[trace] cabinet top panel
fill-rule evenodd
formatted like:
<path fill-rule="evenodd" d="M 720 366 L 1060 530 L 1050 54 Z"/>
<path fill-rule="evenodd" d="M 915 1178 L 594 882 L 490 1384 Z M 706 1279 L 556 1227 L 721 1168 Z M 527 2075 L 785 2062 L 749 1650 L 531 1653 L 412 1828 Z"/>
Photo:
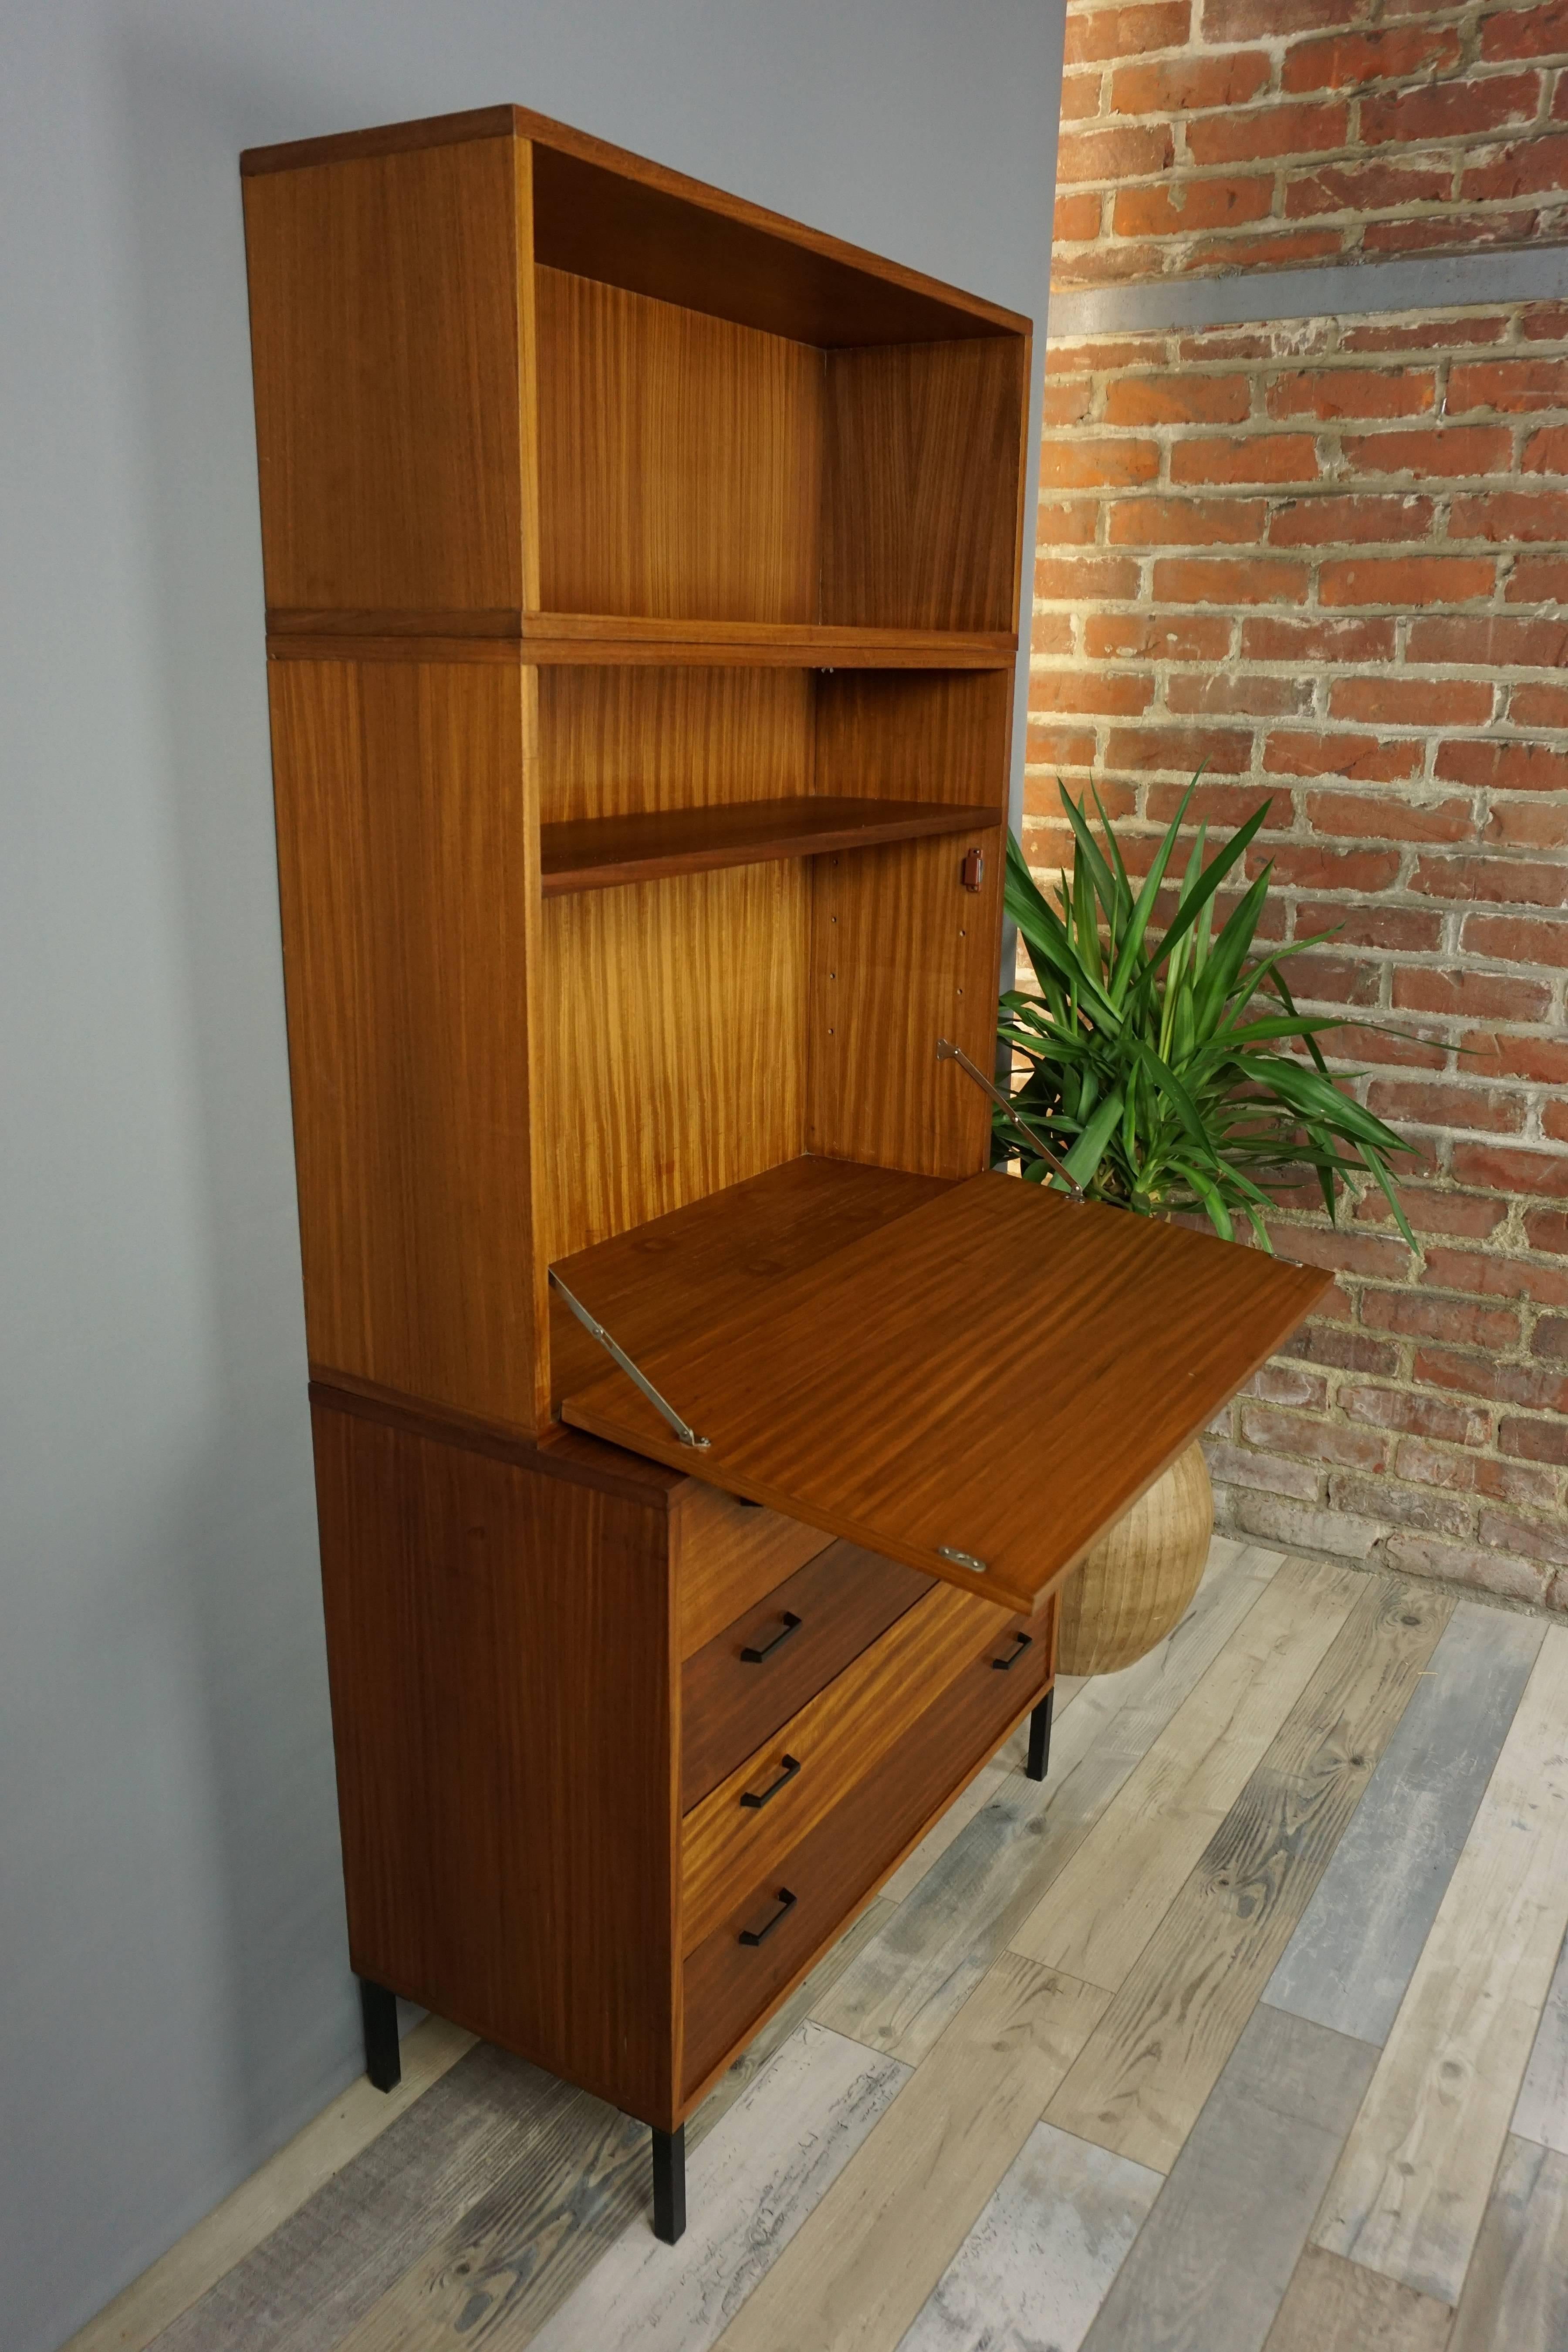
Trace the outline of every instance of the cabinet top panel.
<path fill-rule="evenodd" d="M 825 348 L 1027 335 L 1028 319 L 521 107 L 501 106 L 248 151 L 241 158 L 241 173 L 248 177 L 502 137 L 529 142 L 533 152 L 534 259 L 548 266 Z"/>

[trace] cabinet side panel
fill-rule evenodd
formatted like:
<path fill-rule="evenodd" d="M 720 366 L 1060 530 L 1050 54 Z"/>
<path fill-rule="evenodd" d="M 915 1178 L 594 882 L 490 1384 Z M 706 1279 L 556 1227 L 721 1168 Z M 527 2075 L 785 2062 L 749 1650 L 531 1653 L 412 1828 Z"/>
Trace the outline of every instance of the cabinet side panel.
<path fill-rule="evenodd" d="M 805 623 L 817 616 L 823 355 L 810 346 L 543 267 L 536 274 L 541 453 L 541 594 L 544 610 L 652 617 Z"/>
<path fill-rule="evenodd" d="M 531 946 L 538 918 L 537 827 L 531 822 L 527 723 L 532 673 L 495 666 L 273 662 L 270 672 L 285 964 L 309 1343 L 314 1368 L 528 1433 L 541 1425 L 548 1397 L 542 1269 L 530 1245 L 534 1220 L 530 1113 Z"/>
<path fill-rule="evenodd" d="M 935 1060 L 936 1039 L 945 1035 L 987 1072 L 994 1062 L 1005 831 L 999 827 L 811 860 L 813 902 L 807 1138 L 811 1151 L 932 1175 L 966 1177 L 989 1164 L 990 1112 L 982 1092 L 952 1064 Z M 1006 806 L 1012 684 L 1009 674 L 836 673 L 817 681 L 815 785 L 820 791 Z M 964 887 L 965 857 L 977 848 L 984 864 L 978 889 Z"/>
<path fill-rule="evenodd" d="M 515 142 L 495 138 L 246 177 L 244 184 L 267 601 L 274 609 L 516 609 L 523 603 L 521 419 L 520 413 L 520 268 L 532 260 L 517 249 L 530 215 L 518 193 L 519 156 Z"/>
<path fill-rule="evenodd" d="M 822 618 L 825 623 L 934 629 L 1006 631 L 1016 627 L 1021 432 L 1027 407 L 1026 342 L 1018 337 L 833 352 L 827 353 L 824 446 Z"/>
<path fill-rule="evenodd" d="M 667 1515 L 662 1512 L 314 1403 L 313 1412 L 324 1591 L 352 1956 L 356 1969 L 664 2127 L 671 2123 L 678 2029 L 674 1967 L 675 1706 Z"/>
<path fill-rule="evenodd" d="M 804 861 L 795 860 L 692 875 L 549 899 L 543 903 L 540 1121 L 545 1257 L 552 1262 L 798 1156 L 803 1141 L 808 905 Z"/>

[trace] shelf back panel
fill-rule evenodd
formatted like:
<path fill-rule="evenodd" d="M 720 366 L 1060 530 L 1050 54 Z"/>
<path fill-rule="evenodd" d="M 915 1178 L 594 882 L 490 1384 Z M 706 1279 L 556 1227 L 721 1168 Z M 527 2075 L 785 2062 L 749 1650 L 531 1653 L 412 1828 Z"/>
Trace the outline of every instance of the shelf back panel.
<path fill-rule="evenodd" d="M 805 669 L 637 666 L 542 667 L 540 673 L 540 819 L 546 824 L 796 796 L 811 791 L 814 679 Z"/>

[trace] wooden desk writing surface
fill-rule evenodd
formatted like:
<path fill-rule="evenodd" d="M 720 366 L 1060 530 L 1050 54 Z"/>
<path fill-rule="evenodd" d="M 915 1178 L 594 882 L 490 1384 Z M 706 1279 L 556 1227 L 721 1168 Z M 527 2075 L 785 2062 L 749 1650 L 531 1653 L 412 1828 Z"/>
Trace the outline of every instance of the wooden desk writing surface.
<path fill-rule="evenodd" d="M 565 1421 L 1014 1607 L 1031 1606 L 1135 1500 L 1322 1296 L 1330 1277 L 1215 1239 L 987 1174 L 971 1179 L 773 1283 L 740 1309 L 637 1355 L 640 1368 L 710 1446 L 685 1446 L 622 1372 L 609 1366 L 563 1397 Z M 608 1306 L 588 1287 L 584 1303 L 608 1321 Z M 952 1552 L 985 1562 L 973 1573 Z"/>

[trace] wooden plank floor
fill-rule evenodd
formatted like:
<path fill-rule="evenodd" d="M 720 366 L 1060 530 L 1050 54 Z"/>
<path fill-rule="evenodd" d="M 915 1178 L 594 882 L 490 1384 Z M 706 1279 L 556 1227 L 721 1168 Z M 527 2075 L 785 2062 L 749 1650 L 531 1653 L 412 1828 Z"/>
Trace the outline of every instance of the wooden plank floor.
<path fill-rule="evenodd" d="M 599 2103 L 432 2021 L 405 2042 L 405 2092 L 384 2103 L 357 2085 L 77 2337 L 78 2352 L 1553 2352 L 1568 2345 L 1568 1632 L 1432 1585 L 1216 1542 L 1197 1602 L 1167 1643 L 1122 1675 L 1059 1686 L 1050 1778 L 1028 1782 L 1018 1738 L 987 1769 L 706 2102 L 689 2130 L 690 2228 L 679 2249 L 658 2246 L 647 2226 L 647 2136 Z"/>

